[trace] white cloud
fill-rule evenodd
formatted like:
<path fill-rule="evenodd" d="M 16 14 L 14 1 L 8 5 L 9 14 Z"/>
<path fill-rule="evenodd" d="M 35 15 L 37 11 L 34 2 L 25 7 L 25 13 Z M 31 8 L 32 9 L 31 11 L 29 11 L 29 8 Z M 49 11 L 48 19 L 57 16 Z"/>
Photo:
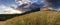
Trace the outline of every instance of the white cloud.
<path fill-rule="evenodd" d="M 23 12 L 21 11 L 15 10 L 11 8 L 9 9 L 5 9 L 4 13 L 7 14 L 18 14 Z"/>
<path fill-rule="evenodd" d="M 18 5 L 22 5 L 24 3 L 22 1 L 18 1 Z"/>
<path fill-rule="evenodd" d="M 22 1 L 18 0 L 15 0 L 15 2 L 19 5 L 23 4 Z"/>
<path fill-rule="evenodd" d="M 6 8 L 6 6 L 2 5 L 0 5 L 0 8 Z"/>
<path fill-rule="evenodd" d="M 32 2 L 29 0 L 15 0 L 15 2 L 19 5 L 23 5 L 21 4 Z"/>
<path fill-rule="evenodd" d="M 0 8 L 3 8 L 5 10 L 2 12 L 0 12 L 0 14 L 15 14 L 22 13 L 22 11 L 15 10 L 12 8 L 4 5 L 0 5 Z M 1 9 L 1 11 L 2 11 L 2 10 Z"/>

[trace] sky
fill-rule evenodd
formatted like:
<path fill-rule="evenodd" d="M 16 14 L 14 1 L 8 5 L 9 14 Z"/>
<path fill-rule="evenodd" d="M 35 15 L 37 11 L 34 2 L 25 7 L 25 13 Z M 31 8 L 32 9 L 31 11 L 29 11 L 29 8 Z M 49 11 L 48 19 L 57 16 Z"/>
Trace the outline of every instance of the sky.
<path fill-rule="evenodd" d="M 5 8 L 2 7 L 9 6 L 11 6 L 16 3 L 15 2 L 14 0 L 0 0 L 0 12 L 4 11 Z"/>
<path fill-rule="evenodd" d="M 17 2 L 21 0 L 0 0 L 0 4 L 6 5 L 7 6 L 11 6 L 13 4 L 17 5 L 16 1 Z M 28 1 L 35 2 L 39 2 L 37 1 L 41 2 L 43 0 L 30 0 Z"/>
<path fill-rule="evenodd" d="M 15 1 L 16 0 L 0 0 L 0 13 L 1 13 L 7 10 L 7 11 L 10 10 L 14 11 L 12 8 L 9 7 L 17 7 L 17 5 Z M 16 11 L 18 10 L 14 10 Z"/>
<path fill-rule="evenodd" d="M 15 2 L 14 0 L 13 0 L 0 0 L 0 4 L 7 5 L 5 6 L 9 6 L 16 3 Z"/>
<path fill-rule="evenodd" d="M 4 11 L 4 9 L 6 9 L 7 7 L 14 7 L 14 8 L 17 8 L 17 6 L 19 6 L 24 3 L 22 3 L 22 0 L 0 0 L 0 12 Z M 28 2 L 34 3 L 35 1 L 36 3 L 41 3 L 44 2 L 44 0 L 23 0 L 23 1 L 28 1 Z M 59 6 L 56 3 L 54 7 L 56 8 Z M 60 1 L 58 3 L 59 4 Z M 53 1 L 52 1 L 53 2 Z M 26 3 L 26 2 L 25 3 Z M 49 3 L 50 4 L 50 3 Z M 49 5 L 50 6 L 50 5 Z M 60 7 L 60 6 L 59 7 Z"/>
<path fill-rule="evenodd" d="M 17 6 L 21 5 L 19 4 L 24 4 L 20 1 L 22 0 L 0 0 L 0 12 L 4 12 L 5 10 L 11 8 L 12 7 L 17 8 Z M 34 2 L 38 3 L 42 1 L 43 0 L 27 0 L 27 1 L 32 2 Z M 26 1 L 26 0 L 23 0 L 25 1 Z M 25 2 L 25 3 L 26 3 L 27 2 Z M 12 10 L 13 10 L 13 9 L 12 8 Z"/>
<path fill-rule="evenodd" d="M 15 1 L 14 0 L 0 0 L 0 4 L 2 4 L 8 6 L 12 6 L 10 5 L 15 4 Z"/>

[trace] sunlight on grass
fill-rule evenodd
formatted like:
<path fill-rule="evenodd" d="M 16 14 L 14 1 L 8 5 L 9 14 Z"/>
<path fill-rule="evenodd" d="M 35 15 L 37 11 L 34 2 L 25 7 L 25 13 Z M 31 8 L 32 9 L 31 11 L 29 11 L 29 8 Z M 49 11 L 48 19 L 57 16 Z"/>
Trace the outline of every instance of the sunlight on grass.
<path fill-rule="evenodd" d="M 52 11 L 39 11 L 37 12 L 36 12 L 28 14 L 22 16 L 18 16 L 14 18 L 10 19 L 6 21 L 0 22 L 0 25 L 60 25 L 60 12 Z"/>

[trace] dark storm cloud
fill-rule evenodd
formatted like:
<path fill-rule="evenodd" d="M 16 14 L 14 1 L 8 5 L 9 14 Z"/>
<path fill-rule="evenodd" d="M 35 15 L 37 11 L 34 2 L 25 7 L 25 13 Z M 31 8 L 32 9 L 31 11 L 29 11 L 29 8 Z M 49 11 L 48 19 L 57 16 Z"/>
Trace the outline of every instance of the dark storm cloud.
<path fill-rule="evenodd" d="M 60 0 L 45 0 L 47 1 L 49 6 L 56 8 L 59 8 L 60 6 Z"/>

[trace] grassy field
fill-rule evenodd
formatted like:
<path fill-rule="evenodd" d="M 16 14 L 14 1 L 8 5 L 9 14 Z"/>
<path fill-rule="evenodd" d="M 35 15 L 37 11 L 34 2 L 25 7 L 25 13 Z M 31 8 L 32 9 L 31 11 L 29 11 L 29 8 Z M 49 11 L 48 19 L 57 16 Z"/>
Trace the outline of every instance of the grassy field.
<path fill-rule="evenodd" d="M 60 25 L 60 12 L 52 11 L 40 11 L 31 13 L 21 16 L 17 16 L 11 19 L 4 21 L 0 21 L 0 25 Z"/>

